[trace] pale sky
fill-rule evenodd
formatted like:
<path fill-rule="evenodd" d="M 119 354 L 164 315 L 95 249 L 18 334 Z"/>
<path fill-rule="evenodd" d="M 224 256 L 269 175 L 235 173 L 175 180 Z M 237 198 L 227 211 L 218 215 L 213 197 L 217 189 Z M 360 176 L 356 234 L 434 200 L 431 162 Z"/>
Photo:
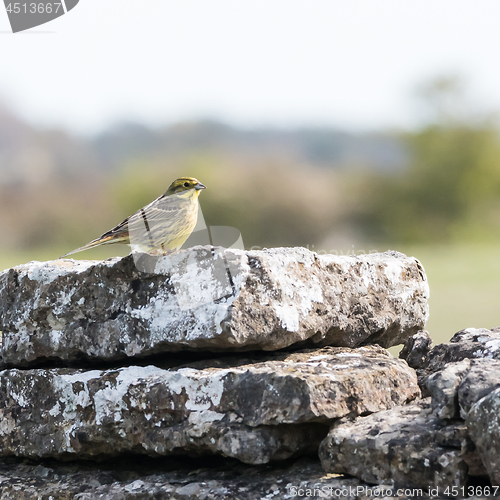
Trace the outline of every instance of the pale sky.
<path fill-rule="evenodd" d="M 27 32 L 12 35 L 5 10 L 0 4 L 0 100 L 34 123 L 46 126 L 65 126 L 80 132 L 95 132 L 118 120 L 137 120 L 153 126 L 188 119 L 213 118 L 244 126 L 273 125 L 325 125 L 357 129 L 414 125 L 420 117 L 411 99 L 414 86 L 438 74 L 458 73 L 465 76 L 479 106 L 500 109 L 500 0 L 80 0 L 79 4 L 65 16 Z"/>

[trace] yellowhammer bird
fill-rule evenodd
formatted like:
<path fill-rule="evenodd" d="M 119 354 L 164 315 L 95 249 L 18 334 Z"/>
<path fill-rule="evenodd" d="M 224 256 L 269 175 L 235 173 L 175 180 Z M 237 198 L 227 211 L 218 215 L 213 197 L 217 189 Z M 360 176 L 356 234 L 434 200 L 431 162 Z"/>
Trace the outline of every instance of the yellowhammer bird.
<path fill-rule="evenodd" d="M 135 250 L 152 253 L 169 250 L 178 250 L 188 238 L 196 226 L 199 206 L 198 198 L 201 190 L 207 188 L 196 179 L 189 177 L 183 177 L 174 181 L 165 193 L 143 208 L 139 210 L 112 229 L 93 241 L 64 255 L 63 257 L 101 245 L 106 244 L 119 243 L 128 244 Z"/>

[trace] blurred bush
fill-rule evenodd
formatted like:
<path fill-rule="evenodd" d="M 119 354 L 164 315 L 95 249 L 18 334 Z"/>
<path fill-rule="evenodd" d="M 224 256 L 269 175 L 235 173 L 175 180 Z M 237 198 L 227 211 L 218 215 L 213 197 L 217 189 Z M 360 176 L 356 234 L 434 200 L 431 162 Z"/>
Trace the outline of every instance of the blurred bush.
<path fill-rule="evenodd" d="M 409 155 L 407 167 L 397 175 L 369 175 L 363 191 L 367 201 L 358 215 L 358 221 L 373 238 L 385 241 L 415 243 L 499 240 L 500 234 L 500 134 L 496 121 L 489 117 L 474 116 L 464 111 L 465 105 L 459 98 L 459 81 L 451 79 L 440 79 L 430 84 L 424 95 L 433 108 L 434 122 L 416 131 L 399 135 L 406 145 Z"/>
<path fill-rule="evenodd" d="M 406 132 L 354 134 L 325 129 L 304 129 L 288 130 L 266 129 L 249 131 L 211 122 L 184 124 L 153 130 L 133 124 L 124 125 L 89 139 L 77 138 L 62 132 L 38 131 L 0 108 L 0 249 L 55 247 L 69 250 L 95 238 L 164 192 L 175 178 L 186 175 L 197 177 L 209 187 L 199 198 L 206 223 L 212 226 L 232 226 L 240 230 L 246 247 L 292 246 L 299 245 L 331 250 L 361 245 L 498 240 L 500 233 L 500 136 L 496 120 L 469 109 L 457 79 L 445 78 L 431 82 L 419 91 L 428 111 L 428 124 L 420 129 Z"/>

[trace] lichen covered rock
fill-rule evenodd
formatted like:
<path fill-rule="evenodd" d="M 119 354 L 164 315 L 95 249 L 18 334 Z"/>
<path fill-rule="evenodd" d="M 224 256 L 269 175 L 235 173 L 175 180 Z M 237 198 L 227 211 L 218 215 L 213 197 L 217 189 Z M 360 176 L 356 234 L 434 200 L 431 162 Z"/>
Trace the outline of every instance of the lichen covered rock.
<path fill-rule="evenodd" d="M 471 437 L 477 448 L 480 457 L 488 473 L 493 485 L 500 485 L 500 389 L 496 389 L 475 403 L 467 415 L 466 421 Z"/>
<path fill-rule="evenodd" d="M 176 464 L 162 460 L 157 464 L 147 460 L 144 464 L 128 461 L 110 464 L 106 462 L 94 465 L 87 463 L 83 468 L 71 463 L 52 462 L 40 464 L 22 463 L 13 459 L 0 459 L 0 498 L 7 500 L 38 500 L 42 499 L 59 500 L 227 500 L 256 500 L 271 499 L 288 500 L 313 496 L 318 498 L 336 500 L 340 497 L 346 500 L 372 500 L 374 491 L 385 491 L 385 487 L 375 488 L 356 479 L 324 473 L 318 460 L 300 459 L 293 463 L 275 463 L 263 466 L 253 466 L 212 459 L 209 463 L 194 459 L 180 461 L 177 457 Z M 398 496 L 402 500 L 407 496 Z"/>
<path fill-rule="evenodd" d="M 316 450 L 328 429 L 324 424 L 342 416 L 366 414 L 386 409 L 415 399 L 420 393 L 414 371 L 403 361 L 397 360 L 379 346 L 354 349 L 326 348 L 286 354 L 268 354 L 265 359 L 224 359 L 167 370 L 152 366 L 135 366 L 106 370 L 43 369 L 23 370 L 13 369 L 0 372 L 0 454 L 5 456 L 89 458 L 130 452 L 154 455 L 216 453 L 236 458 L 246 463 L 262 463 Z"/>
<path fill-rule="evenodd" d="M 433 415 L 429 398 L 406 406 L 402 406 L 351 421 L 344 419 L 334 425 L 320 447 L 320 456 L 324 469 L 329 472 L 348 474 L 373 484 L 390 484 L 403 488 L 437 487 L 442 491 L 447 487 L 464 487 L 467 483 L 468 463 L 467 465 L 468 437 L 465 425 L 458 423 L 452 424 Z"/>
<path fill-rule="evenodd" d="M 466 359 L 500 359 L 500 329 L 494 329 L 490 330 L 483 328 L 468 328 L 458 332 L 451 338 L 449 342 L 436 345 L 428 354 L 426 362 L 423 367 L 428 371 L 432 373 L 445 368 L 448 364 Z"/>
<path fill-rule="evenodd" d="M 440 390 L 436 385 L 436 383 L 444 389 L 445 377 L 449 377 L 454 370 L 464 373 L 464 369 L 453 364 L 464 361 L 461 366 L 468 366 L 469 359 L 474 367 L 475 360 L 500 360 L 500 328 L 494 328 L 490 330 L 483 328 L 467 328 L 456 333 L 449 342 L 436 345 L 431 349 L 432 342 L 427 332 L 419 332 L 407 339 L 399 357 L 406 360 L 410 366 L 416 369 L 419 382 L 423 397 L 431 396 L 430 388 Z M 440 403 L 445 402 L 441 397 L 433 398 Z M 472 384 L 476 386 L 480 382 L 479 378 Z M 463 375 L 460 375 L 457 380 L 461 380 Z M 448 402 L 452 403 L 451 399 L 447 398 Z M 475 387 L 471 390 L 475 393 Z M 438 375 L 445 370 L 447 371 Z"/>
<path fill-rule="evenodd" d="M 130 255 L 105 261 L 59 260 L 43 263 L 35 261 L 0 273 L 0 329 L 3 333 L 2 360 L 9 366 L 25 367 L 49 360 L 59 360 L 67 364 L 87 359 L 96 362 L 184 350 L 211 351 L 274 350 L 307 341 L 311 344 L 353 347 L 374 342 L 386 348 L 401 343 L 424 326 L 428 316 L 428 284 L 422 267 L 416 259 L 394 252 L 356 256 L 318 255 L 303 248 L 245 251 L 207 247 L 195 247 L 162 257 Z"/>

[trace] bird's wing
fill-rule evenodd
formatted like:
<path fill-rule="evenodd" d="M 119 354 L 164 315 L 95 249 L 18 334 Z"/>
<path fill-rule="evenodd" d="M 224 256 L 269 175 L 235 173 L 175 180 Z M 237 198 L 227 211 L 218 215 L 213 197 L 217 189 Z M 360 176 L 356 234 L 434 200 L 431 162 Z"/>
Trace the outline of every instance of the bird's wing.
<path fill-rule="evenodd" d="M 178 217 L 185 209 L 186 202 L 175 195 L 167 196 L 162 195 L 146 206 L 142 208 L 127 218 L 115 227 L 102 235 L 99 240 L 111 237 L 117 237 L 128 234 L 132 230 L 140 230 L 144 228 L 148 231 L 160 224 L 168 225 Z"/>
<path fill-rule="evenodd" d="M 189 224 L 189 213 L 193 208 L 193 201 L 185 198 L 174 195 L 161 197 L 131 216 L 127 222 L 129 241 L 132 248 L 139 248 L 143 249 L 149 247 L 153 249 L 161 247 L 172 248 L 178 244 L 182 239 L 182 235 L 188 234 L 194 229 Z"/>
<path fill-rule="evenodd" d="M 104 244 L 111 243 L 131 243 L 130 239 L 141 243 L 143 242 L 154 247 L 156 242 L 158 233 L 163 234 L 168 233 L 170 229 L 178 218 L 182 217 L 189 205 L 189 201 L 174 195 L 165 196 L 164 194 L 148 205 L 134 213 L 119 224 L 96 239 L 86 245 L 75 250 L 63 256 L 63 257 Z"/>

